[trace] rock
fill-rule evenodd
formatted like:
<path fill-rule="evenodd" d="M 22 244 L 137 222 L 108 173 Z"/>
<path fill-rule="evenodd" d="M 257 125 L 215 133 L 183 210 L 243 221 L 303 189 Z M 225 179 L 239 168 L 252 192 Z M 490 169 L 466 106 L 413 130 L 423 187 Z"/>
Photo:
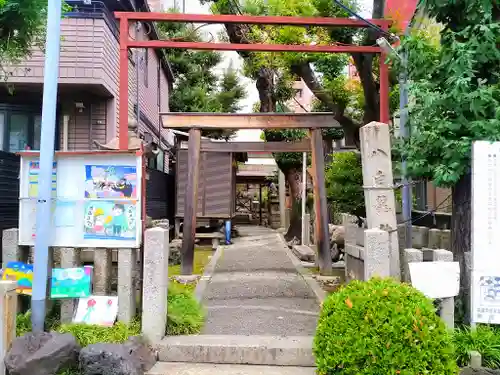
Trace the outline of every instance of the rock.
<path fill-rule="evenodd" d="M 332 261 L 333 263 L 338 262 L 341 258 L 342 253 L 339 248 L 337 244 L 333 242 L 334 243 L 330 243 L 330 249 Z"/>
<path fill-rule="evenodd" d="M 480 368 L 475 368 L 468 367 L 461 369 L 460 374 L 461 375 L 500 375 L 500 370 L 495 370 L 482 367 Z"/>
<path fill-rule="evenodd" d="M 153 219 L 150 216 L 146 216 L 146 228 L 152 228 L 154 225 Z"/>
<path fill-rule="evenodd" d="M 345 227 L 343 226 L 337 226 L 333 225 L 332 231 L 330 233 L 330 243 L 334 243 L 343 248 L 344 246 L 345 231 Z"/>
<path fill-rule="evenodd" d="M 14 341 L 11 348 L 5 356 L 5 365 L 10 375 L 51 375 L 55 374 L 60 370 L 69 366 L 76 364 L 80 350 L 75 338 L 69 333 L 63 334 L 52 332 L 32 333 L 30 332 L 21 337 L 17 337 Z"/>
<path fill-rule="evenodd" d="M 143 375 L 152 368 L 156 361 L 156 356 L 152 349 L 147 346 L 139 337 L 133 337 L 123 344 L 108 344 L 100 343 L 87 346 L 81 350 L 79 358 L 79 364 L 83 375 Z"/>
<path fill-rule="evenodd" d="M 306 261 L 313 262 L 315 261 L 315 252 L 310 247 L 303 245 L 295 245 L 292 247 L 292 251 L 295 256 L 302 261 Z"/>
<path fill-rule="evenodd" d="M 181 256 L 182 240 L 178 239 L 175 239 L 170 242 L 169 247 L 169 265 L 177 265 L 181 264 Z"/>
<path fill-rule="evenodd" d="M 196 284 L 198 280 L 200 277 L 200 275 L 176 275 L 171 278 L 173 279 L 179 283 L 186 285 Z"/>
<path fill-rule="evenodd" d="M 169 221 L 166 219 L 161 219 L 157 220 L 153 220 L 152 223 L 154 227 L 160 227 L 168 230 L 169 229 L 170 229 Z"/>
<path fill-rule="evenodd" d="M 292 249 L 294 246 L 299 245 L 300 245 L 300 240 L 298 238 L 294 236 L 291 240 L 287 242 L 288 247 Z"/>

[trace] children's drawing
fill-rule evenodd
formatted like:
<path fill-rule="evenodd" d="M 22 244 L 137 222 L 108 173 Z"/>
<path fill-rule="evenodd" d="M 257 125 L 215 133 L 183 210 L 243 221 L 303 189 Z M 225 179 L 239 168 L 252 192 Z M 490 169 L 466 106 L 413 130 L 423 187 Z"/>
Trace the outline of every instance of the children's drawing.
<path fill-rule="evenodd" d="M 29 185 L 28 195 L 30 198 L 34 198 L 38 197 L 38 182 L 39 176 L 40 166 L 38 161 L 31 161 L 29 164 L 29 179 L 28 177 Z M 56 173 L 57 163 L 55 162 L 53 163 L 52 178 L 52 197 L 56 197 L 56 188 L 57 182 Z"/>
<path fill-rule="evenodd" d="M 33 271 L 33 265 L 29 265 L 21 262 L 8 262 L 3 272 L 2 276 L 2 280 L 8 280 L 17 281 L 18 286 L 16 290 L 18 294 L 31 295 L 32 293 Z"/>
<path fill-rule="evenodd" d="M 85 206 L 84 231 L 84 239 L 103 239 L 126 240 L 134 240 L 136 237 L 136 208 L 135 203 L 128 203 L 109 201 L 88 201 Z"/>
<path fill-rule="evenodd" d="M 86 174 L 85 197 L 93 199 L 128 198 L 134 199 L 137 198 L 137 174 L 135 166 L 94 165 L 85 165 Z"/>
<path fill-rule="evenodd" d="M 83 267 L 73 268 L 56 268 L 52 270 L 51 291 L 51 298 L 76 298 L 89 297 L 91 293 L 91 283 L 92 267 L 88 266 Z"/>
<path fill-rule="evenodd" d="M 93 296 L 86 298 L 80 298 L 77 308 L 75 316 L 73 320 L 74 323 L 82 323 L 99 325 L 104 326 L 112 326 L 116 319 L 118 311 L 118 297 L 114 296 Z"/>

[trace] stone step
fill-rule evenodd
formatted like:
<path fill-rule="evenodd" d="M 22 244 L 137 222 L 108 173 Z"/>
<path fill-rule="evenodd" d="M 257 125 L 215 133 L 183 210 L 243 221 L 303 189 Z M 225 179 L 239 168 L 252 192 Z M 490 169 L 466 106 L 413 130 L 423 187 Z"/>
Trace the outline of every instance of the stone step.
<path fill-rule="evenodd" d="M 254 365 L 215 364 L 169 362 L 168 362 L 159 362 L 145 375 L 315 375 L 315 368 L 311 367 L 276 366 Z"/>
<path fill-rule="evenodd" d="M 284 337 L 270 336 L 214 335 L 191 335 L 189 336 L 170 336 L 165 338 L 157 345 L 159 361 L 166 362 L 233 364 L 265 365 L 278 366 L 294 366 L 313 367 L 315 363 L 312 352 L 313 336 L 290 336 Z"/>

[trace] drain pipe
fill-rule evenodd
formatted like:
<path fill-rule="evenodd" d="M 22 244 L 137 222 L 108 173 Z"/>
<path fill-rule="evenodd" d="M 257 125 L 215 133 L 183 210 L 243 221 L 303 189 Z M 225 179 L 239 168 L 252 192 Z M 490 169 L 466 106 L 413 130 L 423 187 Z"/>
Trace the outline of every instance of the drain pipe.
<path fill-rule="evenodd" d="M 140 117 L 140 98 L 139 94 L 140 90 L 140 84 L 139 63 L 140 65 L 139 49 L 136 49 L 135 63 L 136 77 L 136 115 L 137 127 L 137 131 L 139 131 Z M 138 22 L 136 22 L 135 37 L 136 41 L 140 41 L 140 34 L 141 24 L 138 20 Z"/>

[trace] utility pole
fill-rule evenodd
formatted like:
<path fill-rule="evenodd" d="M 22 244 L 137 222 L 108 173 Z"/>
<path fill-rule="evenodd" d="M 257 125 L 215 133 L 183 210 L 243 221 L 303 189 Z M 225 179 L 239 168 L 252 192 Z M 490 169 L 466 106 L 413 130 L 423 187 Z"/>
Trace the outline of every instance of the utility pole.
<path fill-rule="evenodd" d="M 34 255 L 34 268 L 31 306 L 32 310 L 32 332 L 43 332 L 45 320 L 47 287 L 49 270 L 49 240 L 51 236 L 52 177 L 54 154 L 57 96 L 59 67 L 61 10 L 62 6 L 61 0 L 48 0 L 47 36 L 44 75 L 40 152 L 40 169 L 38 185 L 38 194 L 36 220 L 36 235 Z"/>
<path fill-rule="evenodd" d="M 402 210 L 405 227 L 405 248 L 409 249 L 412 248 L 412 191 L 410 181 L 407 175 L 407 161 L 403 156 L 402 163 Z M 407 77 L 408 73 L 407 62 L 407 51 L 404 50 L 401 57 L 402 61 L 402 68 L 399 77 L 400 103 L 400 135 L 405 140 L 409 139 L 410 134 L 407 122 L 408 118 L 408 92 Z"/>

